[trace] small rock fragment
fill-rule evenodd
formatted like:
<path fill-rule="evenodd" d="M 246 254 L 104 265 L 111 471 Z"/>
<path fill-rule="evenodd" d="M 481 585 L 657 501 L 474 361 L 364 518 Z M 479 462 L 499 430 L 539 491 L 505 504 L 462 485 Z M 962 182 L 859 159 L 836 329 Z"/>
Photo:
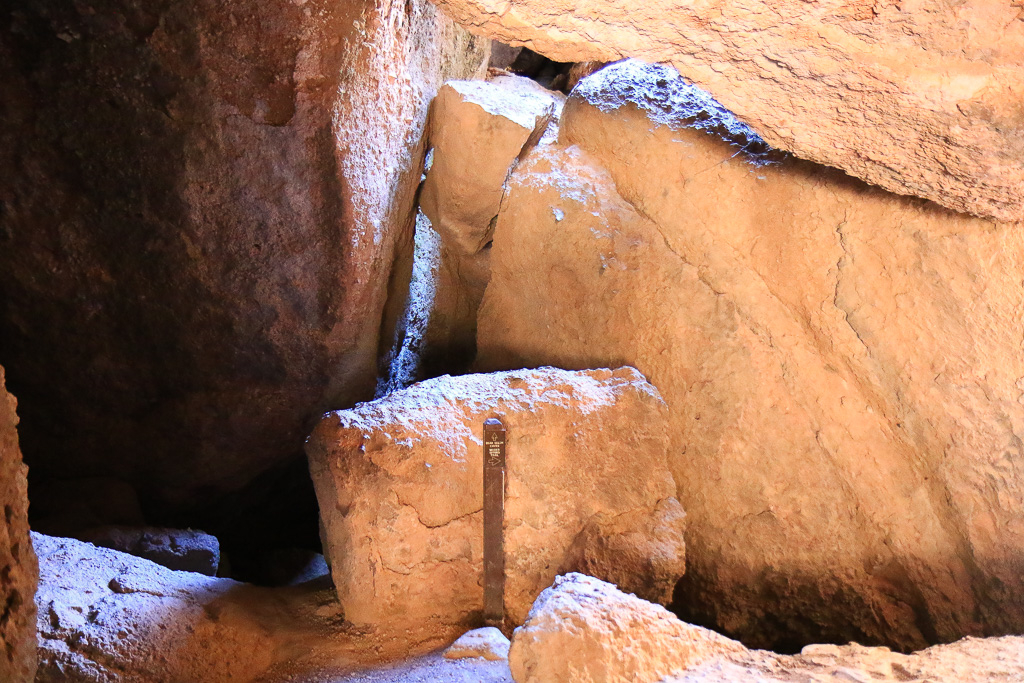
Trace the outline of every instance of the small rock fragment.
<path fill-rule="evenodd" d="M 492 661 L 507 660 L 510 646 L 510 640 L 496 627 L 484 627 L 467 632 L 445 650 L 444 657 L 449 659 L 482 658 Z"/>

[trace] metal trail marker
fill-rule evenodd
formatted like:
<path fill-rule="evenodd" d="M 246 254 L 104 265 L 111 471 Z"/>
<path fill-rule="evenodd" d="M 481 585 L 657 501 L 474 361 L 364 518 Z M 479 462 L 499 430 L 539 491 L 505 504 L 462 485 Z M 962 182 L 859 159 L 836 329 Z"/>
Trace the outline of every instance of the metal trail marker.
<path fill-rule="evenodd" d="M 503 598 L 505 577 L 503 533 L 504 503 L 506 480 L 506 430 L 501 421 L 495 418 L 488 418 L 484 424 L 483 454 L 484 458 L 483 477 L 484 507 L 484 617 L 486 625 L 502 628 L 504 620 Z"/>

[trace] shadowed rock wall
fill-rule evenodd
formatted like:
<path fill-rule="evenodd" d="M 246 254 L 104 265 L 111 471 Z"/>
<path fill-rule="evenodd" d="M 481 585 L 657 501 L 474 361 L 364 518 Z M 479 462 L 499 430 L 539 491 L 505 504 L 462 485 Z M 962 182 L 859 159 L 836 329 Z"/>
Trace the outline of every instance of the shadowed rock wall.
<path fill-rule="evenodd" d="M 29 535 L 26 472 L 19 449 L 17 427 L 16 400 L 5 389 L 4 367 L 0 367 L 0 505 L 3 511 L 3 519 L 0 525 L 0 680 L 12 683 L 27 683 L 33 680 L 36 669 L 35 593 L 38 577 L 38 566 Z"/>
<path fill-rule="evenodd" d="M 21 400 L 25 454 L 38 476 L 114 475 L 134 483 L 151 506 L 176 511 L 212 502 L 293 456 L 298 457 L 310 422 L 325 408 L 343 406 L 373 395 L 382 311 L 396 240 L 412 229 L 414 194 L 420 176 L 422 128 L 430 99 L 443 79 L 469 77 L 485 64 L 489 41 L 471 38 L 423 0 L 404 2 L 139 2 L 135 0 L 34 1 L 0 12 L 0 58 L 7 67 L 0 93 L 0 162 L 7 178 L 0 189 L 0 358 L 11 370 L 9 381 Z"/>

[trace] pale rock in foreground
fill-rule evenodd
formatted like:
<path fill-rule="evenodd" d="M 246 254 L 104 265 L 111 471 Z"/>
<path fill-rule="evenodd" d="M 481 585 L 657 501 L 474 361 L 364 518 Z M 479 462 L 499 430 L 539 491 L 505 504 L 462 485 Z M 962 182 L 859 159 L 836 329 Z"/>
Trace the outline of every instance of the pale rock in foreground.
<path fill-rule="evenodd" d="M 916 0 L 900 2 L 826 0 L 809 4 L 800 0 L 683 3 L 672 0 L 651 0 L 643 2 L 551 0 L 437 0 L 437 4 L 463 26 L 506 43 L 526 46 L 558 61 L 613 60 L 630 57 L 673 64 L 685 77 L 704 88 L 751 125 L 773 145 L 807 159 L 835 167 L 894 192 L 925 197 L 952 209 L 1005 220 L 1024 220 L 1024 114 L 1020 105 L 1024 91 L 1024 27 L 1018 3 L 972 0 L 943 5 Z"/>
<path fill-rule="evenodd" d="M 482 429 L 485 418 L 501 417 L 507 429 L 507 495 L 505 508 L 506 624 L 521 624 L 535 598 L 558 574 L 583 568 L 596 575 L 621 581 L 626 588 L 657 602 L 668 602 L 684 567 L 684 517 L 667 464 L 668 448 L 664 404 L 656 390 L 631 368 L 577 372 L 545 368 L 432 379 L 356 408 L 330 413 L 321 420 L 306 445 L 321 512 L 324 546 L 347 621 L 392 632 L 420 626 L 471 625 L 482 612 Z"/>
<path fill-rule="evenodd" d="M 33 599 L 38 577 L 37 561 L 29 536 L 27 482 L 27 469 L 22 460 L 17 429 L 19 419 L 16 411 L 17 401 L 6 390 L 4 367 L 0 366 L 0 506 L 4 512 L 0 522 L 0 606 L 0 681 L 15 683 L 27 683 L 33 680 L 36 669 L 35 605 Z"/>
<path fill-rule="evenodd" d="M 467 632 L 445 650 L 444 657 L 450 659 L 481 658 L 491 661 L 508 660 L 510 641 L 497 627 L 485 627 Z"/>
<path fill-rule="evenodd" d="M 744 645 L 709 630 L 682 622 L 664 608 L 620 591 L 613 585 L 582 574 L 572 573 L 557 578 L 537 599 L 525 623 L 514 631 L 509 658 L 513 678 L 519 683 L 581 683 L 593 681 L 651 683 L 725 654 L 746 652 Z"/>
<path fill-rule="evenodd" d="M 513 171 L 494 235 L 492 277 L 480 310 L 477 369 L 482 371 L 548 365 L 577 369 L 626 362 L 642 372 L 668 402 L 674 446 L 670 463 L 687 516 L 687 571 L 679 592 L 687 617 L 763 648 L 781 643 L 853 640 L 911 650 L 967 636 L 1024 632 L 1024 397 L 1024 288 L 1024 229 L 952 213 L 925 202 L 889 194 L 827 168 L 788 157 L 774 162 L 749 130 L 668 68 L 629 61 L 611 66 L 580 82 L 560 118 L 560 144 L 537 147 Z"/>
<path fill-rule="evenodd" d="M 1003 683 L 1024 680 L 1024 637 L 1010 637 L 979 639 L 970 638 L 907 655 L 892 652 L 886 647 L 865 647 L 852 643 L 845 645 L 809 645 L 799 655 L 789 656 L 748 648 L 717 633 L 682 622 L 664 609 L 622 592 L 612 585 L 578 573 L 559 577 L 537 600 L 525 624 L 514 632 L 509 658 L 512 675 L 517 683 L 654 683 L 815 683 L 891 681 Z"/>
<path fill-rule="evenodd" d="M 39 589 L 35 601 L 38 609 L 39 671 L 37 679 L 40 683 L 132 681 L 138 683 L 252 681 L 274 663 L 275 642 L 267 627 L 249 614 L 245 605 L 262 592 L 229 579 L 213 578 L 190 572 L 177 572 L 144 559 L 72 539 L 31 534 L 40 565 Z"/>

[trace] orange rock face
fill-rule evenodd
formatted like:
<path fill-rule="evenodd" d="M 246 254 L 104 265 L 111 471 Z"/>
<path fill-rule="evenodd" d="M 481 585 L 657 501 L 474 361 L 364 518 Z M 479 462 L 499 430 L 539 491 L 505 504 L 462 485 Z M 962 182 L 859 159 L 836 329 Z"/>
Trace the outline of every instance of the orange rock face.
<path fill-rule="evenodd" d="M 34 679 L 36 668 L 35 594 L 38 577 L 38 566 L 29 535 L 26 473 L 19 447 L 17 428 L 16 400 L 5 389 L 4 369 L 0 366 L 0 502 L 5 517 L 0 522 L 0 603 L 3 607 L 0 623 L 0 680 L 12 683 L 30 683 Z"/>
<path fill-rule="evenodd" d="M 1024 220 L 1024 23 L 1020 4 L 990 0 L 970 0 L 940 7 L 926 1 L 766 0 L 679 2 L 673 0 L 576 2 L 569 0 L 437 0 L 438 5 L 464 26 L 507 43 L 527 46 L 559 61 L 610 60 L 629 57 L 674 64 L 685 77 L 705 88 L 773 144 L 804 158 L 835 167 L 894 192 L 925 197 L 954 210 L 1006 220 Z"/>
<path fill-rule="evenodd" d="M 1003 634 L 1024 629 L 1024 460 L 1020 436 L 1024 431 L 1024 232 L 1022 226 L 972 218 L 866 186 L 834 170 L 790 158 L 764 166 L 718 134 L 755 149 L 737 122 L 696 102 L 671 70 L 623 63 L 582 82 L 563 110 L 559 144 L 538 147 L 513 172 L 495 231 L 490 282 L 480 312 L 478 368 L 485 370 L 552 365 L 573 369 L 632 363 L 661 391 L 670 408 L 675 444 L 670 462 L 687 517 L 687 573 L 678 596 L 691 621 L 713 624 L 757 646 L 853 640 L 913 648 L 970 634 Z"/>
<path fill-rule="evenodd" d="M 653 601 L 667 603 L 684 568 L 684 517 L 667 464 L 668 448 L 664 402 L 633 368 L 571 372 L 542 367 L 538 370 L 435 378 L 354 409 L 327 414 L 309 439 L 307 452 L 320 506 L 325 550 L 347 622 L 389 633 L 411 629 L 474 625 L 483 608 L 483 422 L 500 416 L 507 430 L 507 489 L 504 518 L 506 626 L 522 624 L 535 598 L 562 571 L 587 571 Z"/>
<path fill-rule="evenodd" d="M 40 476 L 116 476 L 134 483 L 148 503 L 188 515 L 279 464 L 301 458 L 301 442 L 321 410 L 371 397 L 375 384 L 381 319 L 396 240 L 411 232 L 423 154 L 421 139 L 429 101 L 444 79 L 470 77 L 485 66 L 488 41 L 471 37 L 425 2 L 193 2 L 86 1 L 13 10 L 0 38 L 0 55 L 11 68 L 0 89 L 5 124 L 0 132 L 0 162 L 10 179 L 0 191 L 0 357 L 9 365 L 11 386 L 22 388 L 23 449 Z"/>

